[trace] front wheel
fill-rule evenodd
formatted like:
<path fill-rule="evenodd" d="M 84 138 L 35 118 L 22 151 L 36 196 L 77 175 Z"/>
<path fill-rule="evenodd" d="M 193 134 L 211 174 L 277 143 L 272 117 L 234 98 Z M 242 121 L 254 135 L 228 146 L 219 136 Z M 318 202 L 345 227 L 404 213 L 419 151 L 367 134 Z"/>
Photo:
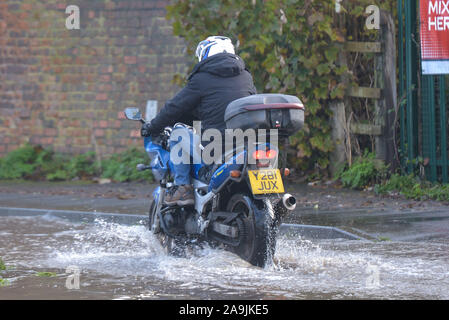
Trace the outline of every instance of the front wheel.
<path fill-rule="evenodd" d="M 163 249 L 166 254 L 173 254 L 175 250 L 174 247 L 174 239 L 170 237 L 164 233 L 160 226 L 159 217 L 156 211 L 156 202 L 153 200 L 150 205 L 149 216 L 149 229 L 155 236 L 161 245 Z"/>
<path fill-rule="evenodd" d="M 231 198 L 227 207 L 227 212 L 242 213 L 239 217 L 235 219 L 235 224 L 237 224 L 239 232 L 239 242 L 237 246 L 232 247 L 232 251 L 238 255 L 243 259 L 256 266 L 263 267 L 273 258 L 275 252 L 277 229 L 266 206 L 260 211 L 256 206 L 253 199 L 248 196 L 240 194 L 236 194 Z"/>

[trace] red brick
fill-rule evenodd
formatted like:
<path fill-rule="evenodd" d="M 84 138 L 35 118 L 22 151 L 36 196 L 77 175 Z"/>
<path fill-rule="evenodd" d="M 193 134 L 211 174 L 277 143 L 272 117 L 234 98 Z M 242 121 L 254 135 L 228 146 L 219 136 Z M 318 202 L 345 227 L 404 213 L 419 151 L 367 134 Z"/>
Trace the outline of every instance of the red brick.
<path fill-rule="evenodd" d="M 45 136 L 53 137 L 57 135 L 57 130 L 54 128 L 46 128 L 44 131 Z"/>
<path fill-rule="evenodd" d="M 19 148 L 20 145 L 16 144 L 9 144 L 11 145 L 7 145 L 7 151 L 8 153 L 15 150 Z"/>
<path fill-rule="evenodd" d="M 122 73 L 126 73 L 127 71 L 127 66 L 123 64 L 122 64 L 118 66 L 118 72 Z"/>
<path fill-rule="evenodd" d="M 112 85 L 110 84 L 102 84 L 101 86 L 100 84 L 99 91 L 104 92 L 108 92 L 112 91 Z"/>
<path fill-rule="evenodd" d="M 32 4 L 28 3 L 26 4 L 22 4 L 22 9 L 25 10 L 31 10 L 32 8 Z"/>
<path fill-rule="evenodd" d="M 105 8 L 108 10 L 114 9 L 115 7 L 115 3 L 113 2 L 109 2 L 105 4 Z"/>
<path fill-rule="evenodd" d="M 106 132 L 102 129 L 95 129 L 94 133 L 96 137 L 104 137 L 105 133 Z"/>
<path fill-rule="evenodd" d="M 140 73 L 145 73 L 146 71 L 146 67 L 144 65 L 140 65 L 139 64 L 138 69 Z"/>
<path fill-rule="evenodd" d="M 100 69 L 100 73 L 111 73 L 115 70 L 114 69 L 112 65 L 108 66 L 101 66 Z"/>
<path fill-rule="evenodd" d="M 99 101 L 103 101 L 108 100 L 108 96 L 107 93 L 98 93 L 96 96 L 96 100 Z"/>
<path fill-rule="evenodd" d="M 74 139 L 74 144 L 77 145 L 84 145 L 88 144 L 88 139 L 85 137 L 82 137 Z"/>
<path fill-rule="evenodd" d="M 130 132 L 130 137 L 137 138 L 137 137 L 141 137 L 140 131 L 138 130 L 134 130 Z"/>
<path fill-rule="evenodd" d="M 47 138 L 42 138 L 41 143 L 46 146 L 52 145 L 54 141 L 54 138 L 49 137 Z"/>
<path fill-rule="evenodd" d="M 111 76 L 106 74 L 107 75 L 101 75 L 100 77 L 100 81 L 105 82 L 109 82 L 111 80 Z"/>
<path fill-rule="evenodd" d="M 137 62 L 137 57 L 135 56 L 125 56 L 124 59 L 125 64 L 136 64 Z"/>

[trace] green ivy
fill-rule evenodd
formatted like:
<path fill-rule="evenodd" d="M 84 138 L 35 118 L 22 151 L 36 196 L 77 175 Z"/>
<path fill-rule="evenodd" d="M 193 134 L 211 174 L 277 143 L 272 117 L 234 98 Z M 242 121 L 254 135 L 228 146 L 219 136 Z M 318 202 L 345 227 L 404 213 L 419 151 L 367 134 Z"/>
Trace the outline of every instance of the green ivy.
<path fill-rule="evenodd" d="M 378 31 L 368 31 L 364 28 L 366 17 L 365 10 L 368 5 L 376 4 L 383 9 L 394 11 L 396 2 L 392 0 L 383 1 L 363 0 L 342 2 L 346 23 L 337 24 L 341 16 L 335 14 L 335 0 L 263 0 L 173 0 L 168 9 L 167 18 L 173 22 L 174 33 L 186 40 L 193 64 L 193 53 L 198 42 L 209 36 L 218 34 L 230 37 L 238 46 L 238 54 L 243 58 L 254 78 L 258 92 L 282 93 L 296 95 L 302 99 L 306 107 L 306 121 L 304 130 L 291 137 L 291 146 L 297 150 L 296 155 L 289 158 L 290 164 L 304 170 L 313 169 L 317 166 L 325 170 L 329 164 L 329 155 L 334 146 L 331 136 L 329 102 L 333 100 L 343 99 L 345 92 L 345 85 L 341 82 L 342 77 L 348 78 L 349 83 L 358 80 L 354 74 L 338 64 L 343 42 L 347 39 L 361 42 L 363 37 L 373 37 Z M 174 81 L 181 86 L 185 78 L 178 75 Z M 363 62 L 370 68 L 373 63 L 370 61 Z"/>
<path fill-rule="evenodd" d="M 230 37 L 236 44 L 238 40 L 238 54 L 243 58 L 255 81 L 258 92 L 273 92 L 295 95 L 301 98 L 306 106 L 306 122 L 304 130 L 292 138 L 291 142 L 301 156 L 290 159 L 296 165 L 305 169 L 314 167 L 317 162 L 325 169 L 329 163 L 328 156 L 334 147 L 330 135 L 329 119 L 331 115 L 327 101 L 331 99 L 342 99 L 344 94 L 344 88 L 339 79 L 346 70 L 339 67 L 337 61 L 343 39 L 334 25 L 334 18 L 331 13 L 335 5 L 334 0 L 311 1 L 305 0 L 296 1 L 288 0 L 247 1 L 227 0 L 194 0 L 190 1 L 176 0 L 168 8 L 168 18 L 173 20 L 174 33 L 186 39 L 191 56 L 198 42 L 211 35 L 218 34 Z"/>

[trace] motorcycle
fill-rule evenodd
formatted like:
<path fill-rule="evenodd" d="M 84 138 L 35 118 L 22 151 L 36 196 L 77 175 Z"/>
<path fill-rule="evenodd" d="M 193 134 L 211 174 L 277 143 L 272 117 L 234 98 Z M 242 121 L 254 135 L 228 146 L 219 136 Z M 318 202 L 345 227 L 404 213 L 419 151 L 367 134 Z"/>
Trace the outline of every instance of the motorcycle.
<path fill-rule="evenodd" d="M 174 128 L 169 126 L 157 137 L 144 137 L 144 147 L 151 160 L 150 165 L 139 164 L 136 169 L 140 171 L 151 169 L 154 177 L 160 183 L 153 193 L 153 199 L 149 211 L 149 229 L 159 240 L 163 248 L 170 254 L 181 254 L 190 245 L 206 242 L 213 246 L 222 247 L 236 254 L 253 265 L 263 267 L 274 258 L 278 231 L 284 217 L 296 208 L 296 200 L 291 194 L 285 193 L 283 178 L 290 170 L 278 168 L 279 150 L 277 143 L 257 142 L 250 146 L 246 144 L 235 146 L 225 162 L 221 164 L 209 165 L 203 163 L 192 165 L 191 176 L 193 182 L 195 201 L 193 206 L 168 206 L 163 203 L 167 189 L 173 186 L 171 180 L 173 168 L 170 158 L 169 140 Z M 228 129 L 263 129 L 271 135 L 275 132 L 284 140 L 304 126 L 304 105 L 297 97 L 278 94 L 259 94 L 233 101 L 226 109 L 225 120 Z M 124 113 L 127 119 L 145 123 L 139 108 L 127 108 Z M 175 126 L 179 126 L 190 127 L 180 124 Z"/>

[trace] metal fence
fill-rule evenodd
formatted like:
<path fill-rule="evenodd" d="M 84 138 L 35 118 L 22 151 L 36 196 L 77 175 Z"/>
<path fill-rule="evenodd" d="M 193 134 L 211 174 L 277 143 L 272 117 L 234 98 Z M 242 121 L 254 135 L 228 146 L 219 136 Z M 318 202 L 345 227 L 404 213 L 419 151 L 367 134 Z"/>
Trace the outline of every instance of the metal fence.
<path fill-rule="evenodd" d="M 419 36 L 419 2 L 415 0 L 398 0 L 398 50 L 399 84 L 400 145 L 399 150 L 402 166 L 407 174 L 422 169 L 428 180 L 448 183 L 448 129 L 449 76 L 424 76 L 421 72 Z"/>

